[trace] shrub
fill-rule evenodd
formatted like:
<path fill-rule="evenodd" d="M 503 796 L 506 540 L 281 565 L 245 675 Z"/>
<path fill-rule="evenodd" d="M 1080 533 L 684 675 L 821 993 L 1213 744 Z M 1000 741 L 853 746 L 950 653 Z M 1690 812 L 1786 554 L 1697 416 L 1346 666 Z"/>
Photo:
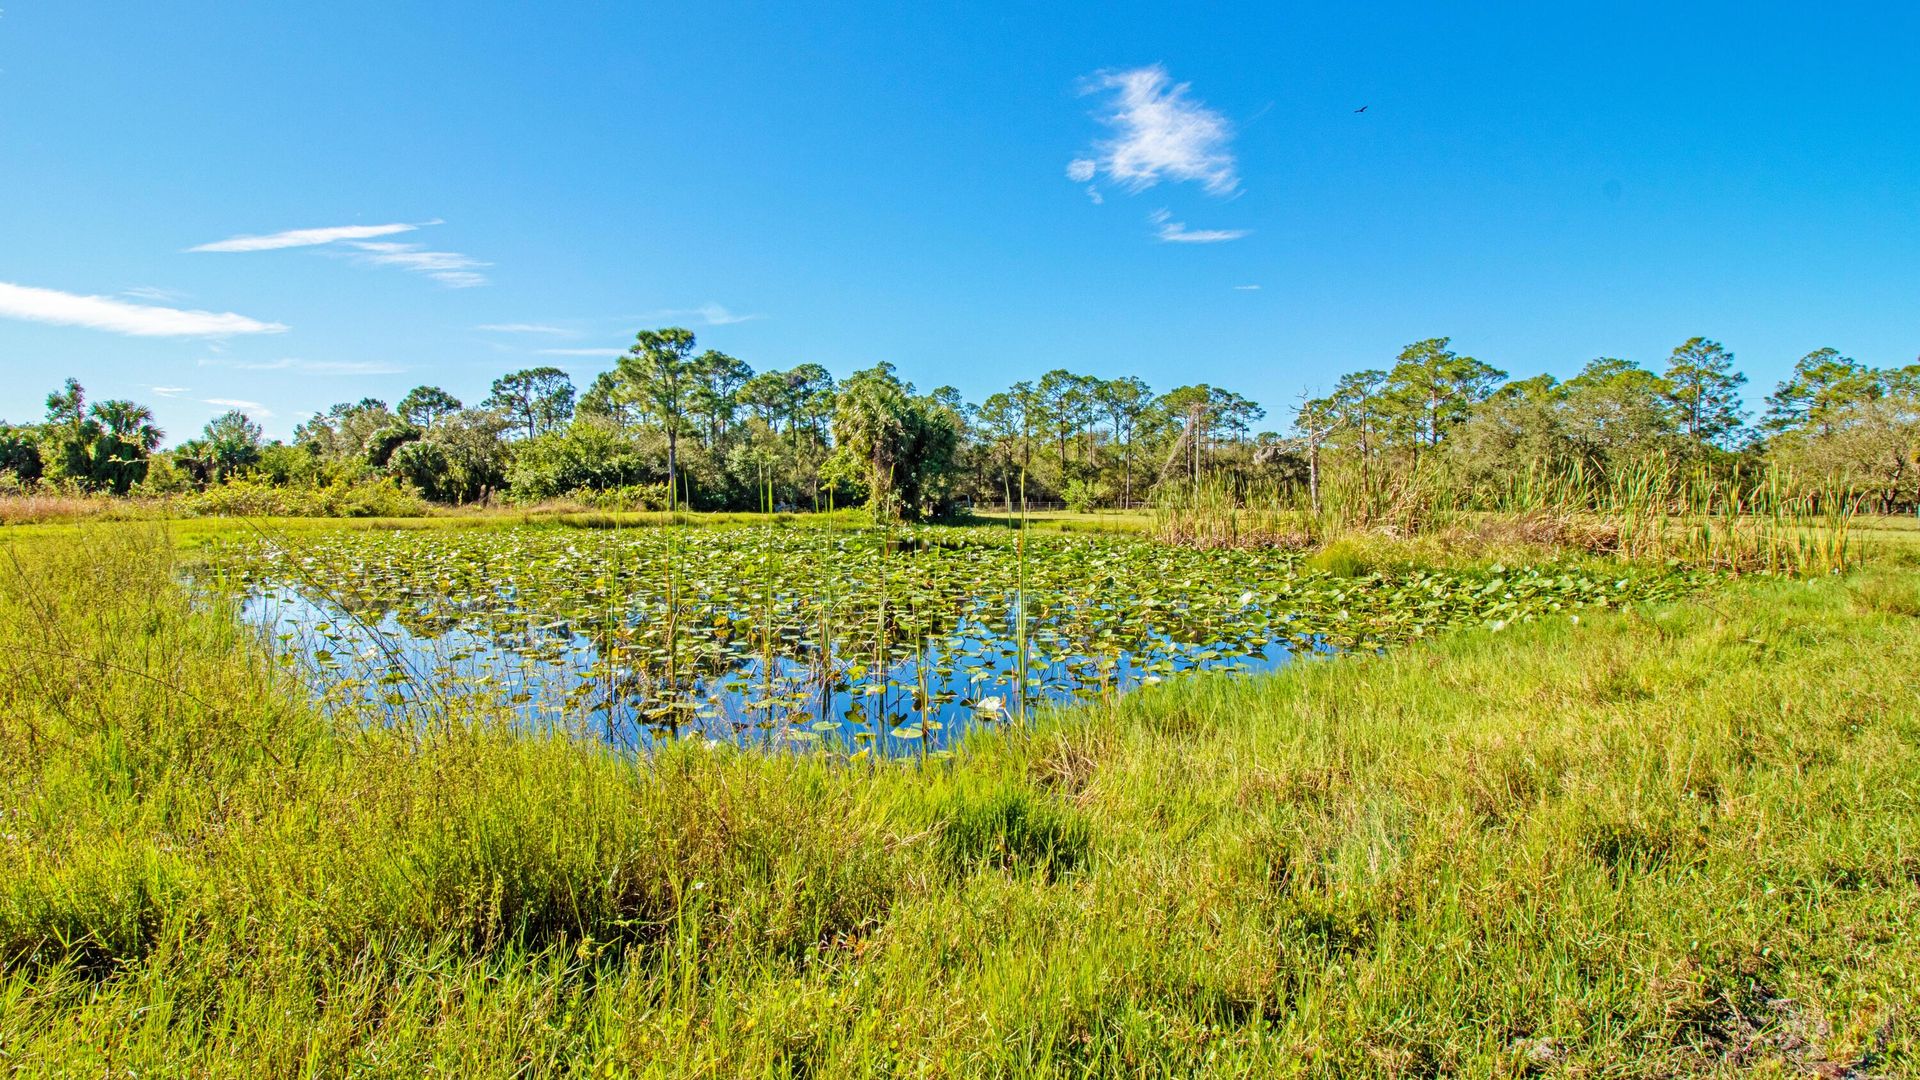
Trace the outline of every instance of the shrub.
<path fill-rule="evenodd" d="M 1310 567 L 1323 571 L 1338 577 L 1351 578 L 1364 576 L 1371 571 L 1371 561 L 1365 548 L 1355 540 L 1342 538 L 1325 545 L 1308 558 L 1307 563 Z"/>
<path fill-rule="evenodd" d="M 426 515 L 428 507 L 422 499 L 391 481 L 369 481 L 308 486 L 278 487 L 253 479 L 241 479 L 180 498 L 176 506 L 185 514 L 196 516 L 380 517 L 416 517 Z"/>
<path fill-rule="evenodd" d="M 1061 495 L 1068 511 L 1079 513 L 1091 511 L 1101 500 L 1098 486 L 1086 480 L 1077 478 L 1068 483 Z"/>

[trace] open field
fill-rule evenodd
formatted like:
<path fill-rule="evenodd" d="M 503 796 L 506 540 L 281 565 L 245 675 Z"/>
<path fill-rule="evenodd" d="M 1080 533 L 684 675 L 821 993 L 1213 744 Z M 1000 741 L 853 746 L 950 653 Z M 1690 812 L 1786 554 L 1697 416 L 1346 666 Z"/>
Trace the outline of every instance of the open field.
<path fill-rule="evenodd" d="M 0 1063 L 23 1073 L 801 1075 L 1145 1074 L 1150 1075 L 1906 1075 L 1920 1060 L 1920 938 L 1920 573 L 1891 564 L 1812 581 L 1743 578 L 1702 596 L 1440 635 L 1380 653 L 1293 664 L 1273 675 L 1187 677 L 972 736 L 937 763 L 752 752 L 684 739 L 635 757 L 594 741 L 528 732 L 483 698 L 461 697 L 432 725 L 366 727 L 324 714 L 228 608 L 191 603 L 171 537 L 153 525 L 13 530 L 0 558 L 0 964 Z"/>

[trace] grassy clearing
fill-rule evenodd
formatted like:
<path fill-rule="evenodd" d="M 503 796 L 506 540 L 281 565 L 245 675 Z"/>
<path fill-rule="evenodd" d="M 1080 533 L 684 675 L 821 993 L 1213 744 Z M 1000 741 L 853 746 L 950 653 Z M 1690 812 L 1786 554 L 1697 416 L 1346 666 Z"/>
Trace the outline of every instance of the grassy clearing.
<path fill-rule="evenodd" d="M 173 548 L 159 530 L 122 526 L 17 539 L 0 556 L 0 1065 L 25 1073 L 857 1075 L 1099 1074 L 1654 1075 L 1745 1072 L 1906 1075 L 1920 1062 L 1920 616 L 1920 574 L 1890 567 L 1811 582 L 1753 579 L 1703 601 L 1454 635 L 1382 655 L 1302 664 L 1277 677 L 1187 679 L 971 741 L 945 766 L 862 766 L 683 743 L 641 760 L 575 741 L 513 734 L 475 703 L 456 703 L 430 734 L 334 729 L 224 611 L 193 608 L 171 583 Z"/>

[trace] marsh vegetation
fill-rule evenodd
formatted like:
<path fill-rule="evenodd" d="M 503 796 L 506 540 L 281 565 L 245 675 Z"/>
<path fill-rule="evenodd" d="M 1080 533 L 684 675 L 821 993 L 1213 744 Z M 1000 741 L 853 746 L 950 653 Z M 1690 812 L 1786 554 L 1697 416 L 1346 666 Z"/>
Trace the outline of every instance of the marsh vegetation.
<path fill-rule="evenodd" d="M 212 548 L 198 580 L 247 599 L 246 615 L 266 627 L 327 701 L 374 710 L 378 721 L 403 723 L 443 705 L 450 688 L 502 695 L 531 723 L 627 745 L 683 734 L 776 746 L 823 744 L 850 753 L 938 752 L 963 726 L 1020 720 L 1038 705 L 1109 696 L 1188 671 L 1269 671 L 1301 652 L 1371 651 L 1464 626 L 1497 626 L 1681 595 L 1704 579 L 1668 564 L 1606 562 L 1539 549 L 1522 565 L 1368 567 L 1358 556 L 1268 548 L 1244 552 L 1163 545 L 1129 537 L 1064 535 L 988 527 L 839 528 L 772 520 L 749 526 L 581 528 L 615 521 L 430 531 L 344 531 L 291 538 L 262 532 Z"/>
<path fill-rule="evenodd" d="M 419 435 L 387 431 L 369 402 L 315 418 L 309 449 L 260 454 L 322 480 L 279 483 L 247 469 L 183 494 L 111 498 L 41 484 L 12 501 L 0 572 L 0 1063 L 26 1073 L 673 1075 L 1563 1075 L 1779 1073 L 1898 1076 L 1916 1062 L 1920 827 L 1920 582 L 1910 521 L 1863 513 L 1906 497 L 1832 471 L 1798 480 L 1785 459 L 1724 445 L 1730 413 L 1609 367 L 1671 431 L 1600 458 L 1521 454 L 1488 475 L 1451 456 L 1530 401 L 1569 423 L 1594 389 L 1508 388 L 1438 341 L 1332 403 L 1304 403 L 1301 442 L 1282 446 L 1209 426 L 1238 403 L 1203 387 L 1160 427 L 1173 463 L 1131 510 L 1102 514 L 1074 463 L 1109 460 L 1093 430 L 1053 430 L 1059 488 L 1026 453 L 1035 429 L 982 442 L 950 395 L 918 395 L 883 368 L 857 375 L 825 427 L 766 425 L 789 459 L 732 457 L 756 493 L 749 512 L 689 514 L 685 499 L 735 429 L 672 419 L 668 375 L 725 374 L 713 358 L 656 356 L 604 387 L 632 430 L 535 408 L 552 379 L 521 380 L 516 438 L 425 394 Z M 426 462 L 620 464 L 651 476 L 636 446 L 657 434 L 671 482 L 654 491 L 614 484 L 519 509 L 428 509 L 441 492 L 393 473 Z M 1905 383 L 1883 372 L 1878 395 L 1802 417 L 1848 439 Z M 919 524 L 956 501 L 969 470 L 1000 482 L 1001 509 Z M 1141 428 L 1114 428 L 1125 480 Z M 262 513 L 380 514 L 352 525 Z M 1078 505 L 1036 516 L 1028 487 Z M 75 389 L 65 419 L 90 432 Z M 821 512 L 782 512 L 799 491 Z"/>
<path fill-rule="evenodd" d="M 1022 588 L 1018 533 L 830 532 L 773 526 L 614 529 L 476 525 L 304 532 L 277 549 L 235 532 L 199 532 L 185 557 L 156 526 L 137 523 L 15 531 L 0 566 L 0 1061 L 23 1073 L 805 1075 L 1145 1074 L 1149 1075 L 1904 1074 L 1917 1060 L 1920 810 L 1920 585 L 1907 555 L 1839 575 L 1709 575 L 1570 557 L 1548 568 L 1402 564 L 1390 546 L 1301 554 L 1166 549 L 1138 539 L 1024 536 L 1034 632 L 1133 633 L 1130 621 L 1063 602 L 1104 571 L 1120 613 L 1214 642 L 1247 617 L 1290 635 L 1284 611 L 1346 648 L 1257 678 L 1204 671 L 968 732 L 926 760 L 662 737 L 637 748 L 529 721 L 507 689 L 454 685 L 382 723 L 378 698 L 319 698 L 281 644 L 239 618 L 244 591 L 272 582 L 432 636 L 463 627 L 538 654 L 540 621 L 559 618 L 619 639 L 623 612 L 687 603 L 684 662 L 728 670 L 788 631 L 853 651 L 937 631 L 933 598 L 993 599 Z M 813 637 L 820 611 L 845 613 L 846 636 Z M 231 602 L 209 593 L 212 568 L 225 566 Z"/>

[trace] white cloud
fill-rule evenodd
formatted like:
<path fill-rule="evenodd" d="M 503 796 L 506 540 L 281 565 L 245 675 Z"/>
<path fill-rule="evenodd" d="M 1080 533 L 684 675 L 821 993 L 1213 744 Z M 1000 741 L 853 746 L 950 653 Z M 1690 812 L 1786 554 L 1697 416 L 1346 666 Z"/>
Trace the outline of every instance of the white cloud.
<path fill-rule="evenodd" d="M 282 332 L 289 328 L 283 324 L 266 322 L 231 313 L 217 313 L 129 303 L 107 297 L 80 295 L 54 290 L 0 282 L 0 317 L 95 329 L 135 336 L 198 336 L 205 337 Z"/>
<path fill-rule="evenodd" d="M 247 413 L 254 419 L 262 419 L 274 417 L 274 413 L 261 403 L 239 399 L 217 398 L 201 399 L 203 403 L 229 409 L 237 409 Z"/>
<path fill-rule="evenodd" d="M 1188 230 L 1184 224 L 1175 222 L 1161 226 L 1157 234 L 1158 238 L 1165 242 L 1199 244 L 1216 243 L 1236 240 L 1249 235 L 1249 230 Z"/>
<path fill-rule="evenodd" d="M 514 323 L 504 324 L 483 324 L 475 327 L 476 330 L 488 332 L 539 334 L 559 336 L 574 336 L 575 332 L 561 327 L 542 324 Z"/>
<path fill-rule="evenodd" d="M 191 252 L 251 252 L 330 244 L 345 240 L 363 240 L 416 230 L 417 225 L 404 223 L 298 229 L 263 235 L 240 235 L 186 249 Z"/>
<path fill-rule="evenodd" d="M 697 309 L 697 314 L 709 325 L 726 325 L 756 320 L 764 316 L 757 314 L 737 314 L 716 303 L 709 302 Z"/>
<path fill-rule="evenodd" d="M 684 319 L 697 320 L 709 326 L 729 325 L 762 319 L 762 314 L 738 314 L 715 302 L 710 301 L 694 308 L 682 309 L 667 309 L 653 312 L 640 317 L 642 321 L 680 320 Z"/>
<path fill-rule="evenodd" d="M 595 357 L 623 356 L 627 350 L 622 347 L 610 347 L 608 348 L 552 348 L 535 350 L 537 355 L 552 356 Z"/>
<path fill-rule="evenodd" d="M 1242 238 L 1249 234 L 1249 230 L 1189 230 L 1184 222 L 1171 221 L 1171 212 L 1162 208 L 1148 215 L 1149 221 L 1157 225 L 1156 236 L 1164 242 L 1199 244 L 1224 242 Z"/>
<path fill-rule="evenodd" d="M 1086 82 L 1085 93 L 1112 92 L 1109 111 L 1100 118 L 1115 132 L 1112 138 L 1097 143 L 1089 155 L 1071 160 L 1066 175 L 1075 182 L 1086 182 L 1102 171 L 1114 181 L 1138 192 L 1165 180 L 1198 182 L 1212 195 L 1231 195 L 1240 185 L 1230 144 L 1234 131 L 1225 117 L 1189 96 L 1190 83 L 1173 83 L 1164 67 L 1153 65 L 1124 71 L 1098 73 Z"/>
<path fill-rule="evenodd" d="M 185 299 L 187 294 L 178 290 L 169 289 L 152 286 L 136 286 L 122 291 L 121 295 L 137 299 L 166 303 L 176 302 Z"/>
<path fill-rule="evenodd" d="M 1237 291 L 1258 291 L 1263 287 L 1258 284 L 1245 284 L 1231 287 Z"/>
<path fill-rule="evenodd" d="M 1104 197 L 1098 188 L 1090 185 L 1085 190 L 1091 202 L 1095 205 L 1102 205 L 1104 202 Z"/>
<path fill-rule="evenodd" d="M 188 392 L 190 388 L 167 386 L 153 386 L 149 388 L 150 392 L 158 396 L 172 398 Z"/>
<path fill-rule="evenodd" d="M 233 361 L 217 359 L 201 359 L 197 365 L 203 367 L 221 367 L 237 370 L 260 371 L 290 370 L 316 374 L 382 375 L 403 373 L 407 368 L 384 362 L 362 361 L 312 361 L 295 358 L 283 358 L 267 361 Z"/>
<path fill-rule="evenodd" d="M 425 250 L 424 245 L 385 241 L 354 241 L 348 245 L 362 252 L 359 258 L 374 265 L 391 266 L 426 275 L 454 289 L 487 285 L 488 279 L 477 270 L 491 264 L 460 253 Z"/>
<path fill-rule="evenodd" d="M 409 223 L 300 229 L 271 234 L 238 236 L 188 249 L 194 252 L 253 252 L 298 247 L 342 245 L 357 250 L 359 259 L 373 265 L 392 266 L 427 275 L 454 289 L 488 284 L 488 279 L 478 270 L 491 264 L 461 253 L 429 250 L 422 244 L 378 240 L 374 238 L 413 231 L 425 225 L 437 225 L 443 223 L 436 219 L 418 225 Z"/>

